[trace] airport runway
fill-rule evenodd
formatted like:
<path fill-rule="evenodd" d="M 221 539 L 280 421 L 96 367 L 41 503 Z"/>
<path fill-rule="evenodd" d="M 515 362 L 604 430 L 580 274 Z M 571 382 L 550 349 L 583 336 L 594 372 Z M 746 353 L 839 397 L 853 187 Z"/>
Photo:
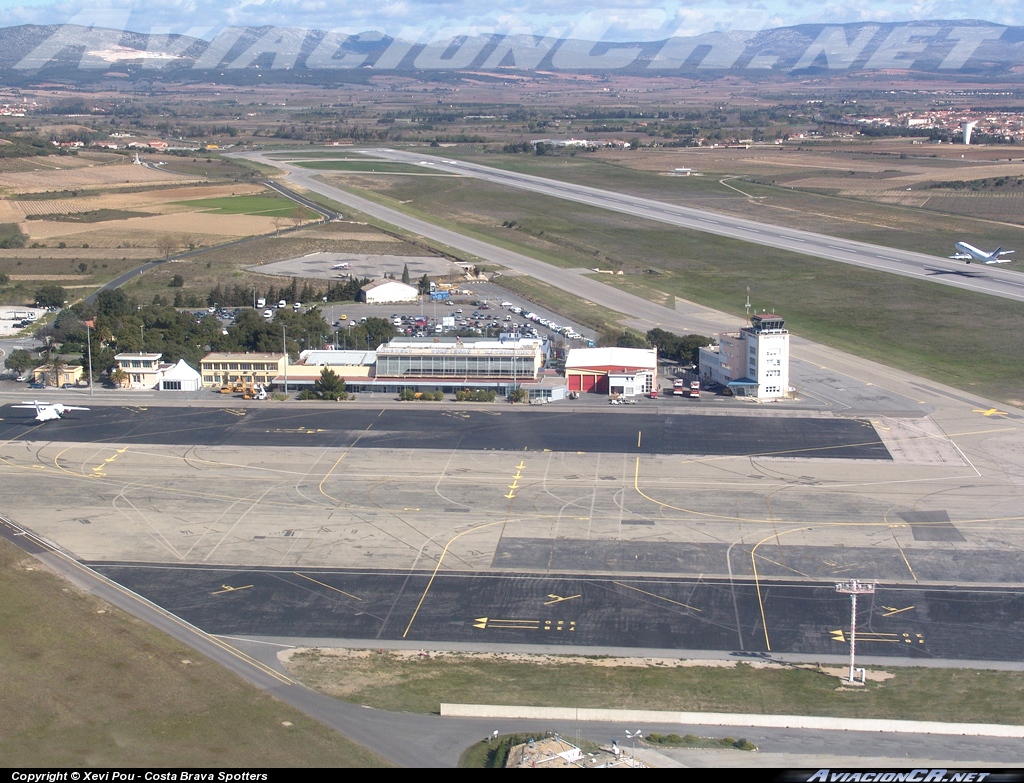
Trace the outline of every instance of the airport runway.
<path fill-rule="evenodd" d="M 377 570 L 256 569 L 128 563 L 88 563 L 92 568 L 212 635 L 476 644 L 480 646 L 547 645 L 786 654 L 829 657 L 848 651 L 849 597 L 836 592 L 834 583 L 752 582 L 744 580 L 648 578 L 559 574 L 442 573 Z M 1006 594 L 983 588 L 935 588 L 887 583 L 873 595 L 860 599 L 857 647 L 864 657 L 1024 662 L 1024 593 Z"/>
<path fill-rule="evenodd" d="M 1024 275 L 1014 271 L 958 261 L 763 223 L 727 215 L 536 176 L 507 171 L 472 163 L 383 148 L 357 150 L 363 154 L 420 166 L 445 173 L 458 173 L 495 184 L 568 200 L 645 219 L 871 269 L 939 283 L 976 292 L 1024 302 Z"/>
<path fill-rule="evenodd" d="M 80 443 L 214 446 L 366 448 L 536 452 L 735 455 L 888 460 L 890 455 L 869 422 L 851 419 L 778 417 L 674 415 L 616 410 L 586 413 L 526 409 L 495 405 L 493 409 L 459 410 L 416 402 L 400 408 L 329 407 L 312 401 L 303 407 L 274 408 L 260 402 L 250 407 L 213 408 L 109 406 L 67 413 L 66 418 L 39 425 L 32 409 L 0 408 L 0 442 L 41 439 Z"/>

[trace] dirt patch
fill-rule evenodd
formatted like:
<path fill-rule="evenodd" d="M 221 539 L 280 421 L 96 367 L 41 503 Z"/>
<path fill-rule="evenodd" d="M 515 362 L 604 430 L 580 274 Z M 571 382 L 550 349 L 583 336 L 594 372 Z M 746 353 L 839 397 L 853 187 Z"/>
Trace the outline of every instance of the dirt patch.
<path fill-rule="evenodd" d="M 30 280 L 34 281 L 38 280 L 57 281 L 72 280 L 79 281 L 86 278 L 86 275 L 73 275 L 51 274 L 23 275 L 12 274 L 8 277 L 13 281 Z"/>
<path fill-rule="evenodd" d="M 741 664 L 756 669 L 787 669 L 796 668 L 815 669 L 831 676 L 844 677 L 848 674 L 848 669 L 841 667 L 823 667 L 816 664 L 791 664 L 767 660 L 757 661 L 680 659 L 638 656 L 586 656 L 490 652 L 469 652 L 379 649 L 317 648 L 300 647 L 278 652 L 278 660 L 288 667 L 295 656 L 306 656 L 310 658 L 369 661 L 383 653 L 394 659 L 413 661 L 426 658 L 445 661 L 490 660 L 550 666 L 567 665 L 588 665 L 597 668 L 616 668 L 620 667 L 637 668 L 655 667 L 662 668 L 710 668 L 733 669 Z M 868 670 L 867 677 L 873 681 L 885 681 L 895 676 L 891 673 L 881 670 Z"/>

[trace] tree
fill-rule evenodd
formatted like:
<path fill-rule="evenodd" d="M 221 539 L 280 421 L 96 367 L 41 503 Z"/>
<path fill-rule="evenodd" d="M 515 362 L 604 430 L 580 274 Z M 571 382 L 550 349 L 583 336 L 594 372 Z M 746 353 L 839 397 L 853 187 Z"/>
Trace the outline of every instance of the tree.
<path fill-rule="evenodd" d="M 406 285 L 410 285 L 411 279 L 409 271 L 408 264 L 405 264 L 402 273 L 401 282 Z"/>
<path fill-rule="evenodd" d="M 617 331 L 613 328 L 606 328 L 601 331 L 598 341 L 598 345 L 604 347 L 612 346 L 616 347 L 635 348 L 648 348 L 650 347 L 646 339 L 642 336 L 633 331 L 624 329 Z"/>
<path fill-rule="evenodd" d="M 334 371 L 328 367 L 324 367 L 319 378 L 314 384 L 314 391 L 318 394 L 321 399 L 332 400 L 342 400 L 347 398 L 346 387 L 344 380 L 339 377 Z"/>
<path fill-rule="evenodd" d="M 164 234 L 158 241 L 157 245 L 161 255 L 164 259 L 168 259 L 178 246 L 177 242 L 173 236 L 169 234 Z"/>
<path fill-rule="evenodd" d="M 420 295 L 426 295 L 430 293 L 430 283 L 428 275 L 425 272 L 418 282 L 418 291 Z"/>
<path fill-rule="evenodd" d="M 171 287 L 178 288 L 182 288 L 184 285 L 184 277 L 180 274 L 175 274 L 172 278 L 169 285 Z"/>
<path fill-rule="evenodd" d="M 35 294 L 35 299 L 39 306 L 44 307 L 62 307 L 66 299 L 66 293 L 62 286 L 52 283 L 42 285 L 38 288 Z"/>
<path fill-rule="evenodd" d="M 7 357 L 5 364 L 8 369 L 21 374 L 37 365 L 37 360 L 33 358 L 30 352 L 25 349 L 14 349 Z"/>
<path fill-rule="evenodd" d="M 44 362 L 44 366 L 46 370 L 48 383 L 57 388 L 60 384 L 60 377 L 66 370 L 68 365 L 56 350 L 51 348 L 48 352 Z"/>
<path fill-rule="evenodd" d="M 114 385 L 119 388 L 123 387 L 128 381 L 128 373 L 119 366 L 112 368 L 109 374 L 109 378 Z"/>

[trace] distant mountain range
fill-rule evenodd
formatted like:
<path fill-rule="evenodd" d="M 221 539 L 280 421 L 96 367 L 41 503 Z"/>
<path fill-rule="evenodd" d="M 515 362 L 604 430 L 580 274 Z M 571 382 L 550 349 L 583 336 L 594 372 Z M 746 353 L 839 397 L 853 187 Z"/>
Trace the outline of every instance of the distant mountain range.
<path fill-rule="evenodd" d="M 9 83 L 59 73 L 68 78 L 77 72 L 83 79 L 113 73 L 135 77 L 186 79 L 192 71 L 196 78 L 210 78 L 210 74 L 282 81 L 307 78 L 349 80 L 357 72 L 393 71 L 503 73 L 511 71 L 618 72 L 658 75 L 768 74 L 772 73 L 837 75 L 858 72 L 906 71 L 923 74 L 1013 78 L 1024 75 L 1024 27 L 1008 27 L 981 21 L 933 21 L 889 24 L 802 25 L 751 32 L 714 33 L 649 42 L 598 42 L 525 35 L 462 36 L 445 40 L 408 41 L 371 31 L 352 36 L 322 31 L 271 27 L 228 27 L 211 41 L 186 36 L 145 34 L 97 27 L 28 25 L 0 28 L 0 69 Z"/>

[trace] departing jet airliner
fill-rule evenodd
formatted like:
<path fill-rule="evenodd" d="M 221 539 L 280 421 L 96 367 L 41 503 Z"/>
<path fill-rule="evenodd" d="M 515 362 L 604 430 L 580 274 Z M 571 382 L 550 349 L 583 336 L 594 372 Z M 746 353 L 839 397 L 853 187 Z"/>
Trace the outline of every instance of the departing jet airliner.
<path fill-rule="evenodd" d="M 948 258 L 959 260 L 966 260 L 968 265 L 974 261 L 982 262 L 986 264 L 999 264 L 1010 263 L 1011 259 L 1002 259 L 1001 256 L 1010 254 L 1014 252 L 1013 250 L 1004 250 L 1000 247 L 991 253 L 986 253 L 967 243 L 963 242 L 957 242 L 955 246 L 958 252 Z"/>

